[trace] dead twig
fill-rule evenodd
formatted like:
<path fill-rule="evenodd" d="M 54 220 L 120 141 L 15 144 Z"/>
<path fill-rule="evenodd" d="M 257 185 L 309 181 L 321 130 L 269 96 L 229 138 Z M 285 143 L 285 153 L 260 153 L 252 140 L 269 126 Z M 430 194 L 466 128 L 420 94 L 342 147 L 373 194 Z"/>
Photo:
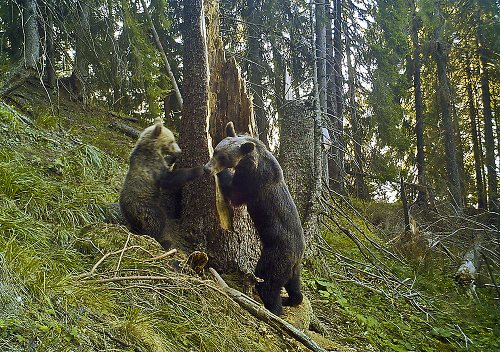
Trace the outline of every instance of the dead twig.
<path fill-rule="evenodd" d="M 174 248 L 174 249 L 169 250 L 169 251 L 151 259 L 149 260 L 153 261 L 157 261 L 173 255 L 177 253 L 177 249 Z"/>
<path fill-rule="evenodd" d="M 159 281 L 157 280 L 164 281 L 172 281 L 172 277 L 162 276 L 151 276 L 145 275 L 147 276 L 135 276 L 115 277 L 109 278 L 96 280 L 92 280 L 84 281 L 83 283 L 87 284 L 102 283 L 117 282 L 121 281 L 134 280 L 150 280 Z"/>

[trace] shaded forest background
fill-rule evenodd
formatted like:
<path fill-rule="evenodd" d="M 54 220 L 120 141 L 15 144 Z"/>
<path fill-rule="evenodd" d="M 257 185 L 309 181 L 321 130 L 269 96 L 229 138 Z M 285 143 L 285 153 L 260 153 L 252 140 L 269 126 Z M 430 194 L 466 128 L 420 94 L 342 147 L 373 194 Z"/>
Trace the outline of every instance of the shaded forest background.
<path fill-rule="evenodd" d="M 317 253 L 327 253 L 343 264 L 343 270 L 321 273 L 379 293 L 405 300 L 418 311 L 427 312 L 427 301 L 392 269 L 380 260 L 386 256 L 398 263 L 403 258 L 420 270 L 432 272 L 432 267 L 446 260 L 453 269 L 441 274 L 464 285 L 469 298 L 476 296 L 475 286 L 488 289 L 492 299 L 498 292 L 499 244 L 498 178 L 500 151 L 499 91 L 500 87 L 500 6 L 495 0 L 380 0 L 350 1 L 250 0 L 234 1 L 220 0 L 217 17 L 225 57 L 235 59 L 253 101 L 252 126 L 242 123 L 240 131 L 254 133 L 278 156 L 308 236 L 325 235 L 308 239 L 314 246 L 305 261 L 314 266 Z M 12 95 L 36 79 L 58 107 L 60 96 L 69 94 L 70 100 L 89 111 L 97 107 L 143 128 L 160 115 L 177 134 L 189 165 L 204 163 L 208 156 L 206 116 L 214 106 L 205 105 L 214 94 L 221 100 L 224 93 L 208 85 L 206 67 L 198 66 L 205 54 L 198 50 L 206 27 L 211 27 L 214 16 L 186 27 L 191 10 L 205 16 L 201 1 L 22 0 L 0 2 L 0 97 L 10 104 Z M 214 189 L 214 183 L 208 181 L 183 191 L 183 199 L 197 199 L 197 205 L 183 212 L 182 222 L 191 235 L 204 234 L 209 254 L 234 250 L 231 243 L 255 242 L 255 238 L 243 239 L 236 236 L 226 245 L 211 244 L 219 232 L 229 233 L 211 211 L 205 212 L 206 201 L 199 189 Z M 306 265 L 306 278 L 323 296 L 338 294 L 329 283 L 311 278 L 318 273 Z M 237 260 L 250 258 L 255 248 L 251 247 L 226 255 L 242 269 L 253 266 Z M 361 256 L 355 260 L 342 251 L 346 238 L 357 247 Z M 224 121 L 209 126 L 216 143 Z M 207 63 L 217 56 L 208 42 Z M 439 338 L 450 339 L 446 332 L 438 332 Z M 352 219 L 356 216 L 362 218 L 363 227 Z M 356 277 L 367 269 L 368 277 Z M 389 287 L 380 289 L 378 279 Z M 337 240 L 340 248 L 330 247 Z"/>
<path fill-rule="evenodd" d="M 393 200 L 398 198 L 400 177 L 410 184 L 410 196 L 432 204 L 447 199 L 458 214 L 473 208 L 496 212 L 498 139 L 498 6 L 495 1 L 403 1 L 315 2 L 314 6 L 304 1 L 220 1 L 220 23 L 226 54 L 235 57 L 247 82 L 247 88 L 252 97 L 259 138 L 277 152 L 280 141 L 280 126 L 285 105 L 292 100 L 314 99 L 317 92 L 328 157 L 329 183 L 336 191 L 362 199 Z M 179 86 L 182 93 L 182 1 L 151 1 L 147 16 L 141 2 L 79 1 L 9 1 L 0 4 L 1 32 L 0 56 L 4 71 L 14 62 L 32 70 L 52 88 L 69 84 L 76 98 L 149 121 L 160 114 L 172 128 L 179 130 L 181 105 L 175 87 Z M 167 71 L 157 43 L 161 44 L 169 64 Z M 157 42 L 150 30 L 156 28 Z"/>

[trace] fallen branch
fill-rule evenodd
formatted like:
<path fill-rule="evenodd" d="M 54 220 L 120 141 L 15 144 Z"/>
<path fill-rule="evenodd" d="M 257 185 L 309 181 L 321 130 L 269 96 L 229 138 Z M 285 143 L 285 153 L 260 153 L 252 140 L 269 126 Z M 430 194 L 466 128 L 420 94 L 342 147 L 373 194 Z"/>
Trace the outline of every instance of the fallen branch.
<path fill-rule="evenodd" d="M 252 315 L 277 329 L 285 332 L 308 348 L 313 351 L 326 352 L 326 351 L 307 335 L 294 327 L 289 323 L 275 315 L 266 309 L 260 304 L 251 298 L 239 291 L 228 286 L 215 269 L 209 268 L 224 292 L 227 295 L 236 302 L 243 308 L 250 312 Z"/>
<path fill-rule="evenodd" d="M 120 254 L 120 262 L 124 252 L 135 248 L 142 250 L 149 254 L 152 258 L 153 261 L 158 260 L 171 255 L 175 254 L 177 251 L 176 249 L 173 249 L 168 252 L 156 257 L 155 257 L 148 251 L 141 246 L 136 245 L 128 247 L 125 247 L 120 250 L 113 252 L 109 252 L 104 255 L 103 256 L 93 267 L 90 272 L 81 274 L 75 277 L 76 279 L 80 279 L 88 277 L 93 275 L 97 267 L 108 257 L 113 255 Z M 127 242 L 128 244 L 128 239 Z"/>
<path fill-rule="evenodd" d="M 149 260 L 153 261 L 157 261 L 163 259 L 172 255 L 176 253 L 177 253 L 177 249 L 174 248 L 167 252 L 151 259 Z"/>
<path fill-rule="evenodd" d="M 116 122 L 112 124 L 110 126 L 118 131 L 123 133 L 128 136 L 132 138 L 138 138 L 141 133 L 142 132 L 138 130 L 119 122 Z"/>
<path fill-rule="evenodd" d="M 171 277 L 163 276 L 151 276 L 145 275 L 147 276 L 134 276 L 118 277 L 106 278 L 108 279 L 92 280 L 84 281 L 82 282 L 86 284 L 103 283 L 116 282 L 132 280 L 143 280 L 164 281 L 171 281 L 172 279 Z"/>

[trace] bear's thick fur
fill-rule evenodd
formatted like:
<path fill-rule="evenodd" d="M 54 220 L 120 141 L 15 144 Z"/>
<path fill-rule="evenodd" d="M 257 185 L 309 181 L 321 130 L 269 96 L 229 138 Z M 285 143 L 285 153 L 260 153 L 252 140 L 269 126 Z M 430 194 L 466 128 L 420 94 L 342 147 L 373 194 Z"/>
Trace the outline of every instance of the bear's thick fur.
<path fill-rule="evenodd" d="M 234 206 L 246 204 L 249 214 L 253 221 L 262 243 L 262 253 L 256 267 L 255 275 L 265 281 L 256 285 L 257 290 L 266 308 L 276 315 L 282 314 L 282 304 L 295 306 L 301 303 L 303 298 L 300 288 L 300 278 L 301 262 L 305 247 L 304 237 L 297 210 L 283 178 L 282 170 L 276 159 L 259 140 L 246 135 L 236 136 L 233 125 L 230 121 L 226 127 L 226 132 L 228 136 L 217 145 L 210 161 L 205 165 L 204 170 L 212 175 L 217 174 L 219 181 L 219 186 L 224 196 L 231 201 Z M 289 297 L 282 300 L 280 294 L 282 287 L 286 289 Z M 234 168 L 234 173 L 227 168 Z"/>
<path fill-rule="evenodd" d="M 119 201 L 121 211 L 131 231 L 137 234 L 148 235 L 156 239 L 166 248 L 170 247 L 170 240 L 165 238 L 166 213 L 162 206 L 161 199 L 163 190 L 171 190 L 181 187 L 186 183 L 203 175 L 203 167 L 183 169 L 172 171 L 172 161 L 164 158 L 164 154 L 178 155 L 181 151 L 172 132 L 164 126 L 161 119 L 157 119 L 154 125 L 147 128 L 142 132 L 129 158 L 129 169 L 122 188 Z"/>

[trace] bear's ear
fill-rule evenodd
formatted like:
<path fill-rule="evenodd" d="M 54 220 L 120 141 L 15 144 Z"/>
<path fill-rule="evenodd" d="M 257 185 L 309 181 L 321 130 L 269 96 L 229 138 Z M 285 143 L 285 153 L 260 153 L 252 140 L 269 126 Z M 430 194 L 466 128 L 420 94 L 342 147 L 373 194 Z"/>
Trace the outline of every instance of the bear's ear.
<path fill-rule="evenodd" d="M 156 125 L 152 133 L 152 138 L 156 138 L 159 137 L 162 131 L 163 125 L 161 124 L 156 124 Z"/>
<path fill-rule="evenodd" d="M 235 137 L 236 135 L 236 134 L 233 122 L 231 121 L 226 124 L 226 135 L 229 137 Z"/>
<path fill-rule="evenodd" d="M 248 154 L 252 152 L 255 148 L 255 144 L 252 142 L 247 142 L 243 144 L 242 144 L 240 148 L 241 152 L 244 154 Z"/>

